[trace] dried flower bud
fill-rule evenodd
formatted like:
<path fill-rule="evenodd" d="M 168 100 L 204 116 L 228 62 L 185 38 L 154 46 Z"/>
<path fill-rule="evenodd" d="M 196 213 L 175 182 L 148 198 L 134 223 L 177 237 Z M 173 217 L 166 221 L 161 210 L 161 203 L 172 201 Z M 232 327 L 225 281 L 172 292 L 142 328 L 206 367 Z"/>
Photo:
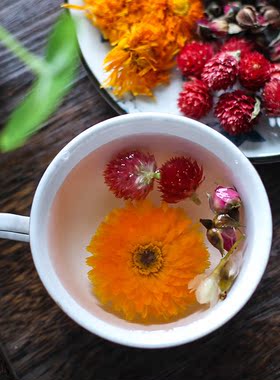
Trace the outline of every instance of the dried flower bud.
<path fill-rule="evenodd" d="M 262 8 L 261 9 L 261 15 L 263 15 L 263 17 L 267 25 L 269 25 L 273 28 L 278 29 L 280 28 L 280 10 L 273 6 L 266 6 Z"/>
<path fill-rule="evenodd" d="M 208 195 L 209 199 L 209 204 L 212 211 L 219 214 L 224 213 L 228 213 L 231 209 L 240 207 L 241 203 L 241 200 L 239 195 L 236 189 L 228 187 L 219 186 L 215 189 L 213 197 L 209 196 L 211 195 Z"/>
<path fill-rule="evenodd" d="M 226 228 L 228 227 L 237 228 L 240 226 L 239 222 L 227 214 L 218 214 L 214 217 L 213 222 L 214 226 L 217 228 Z"/>
<path fill-rule="evenodd" d="M 258 16 L 257 11 L 255 7 L 250 5 L 246 5 L 238 12 L 236 16 L 236 20 L 239 25 L 244 28 L 250 29 L 259 28 Z"/>
<path fill-rule="evenodd" d="M 228 210 L 228 215 L 232 218 L 238 222 L 239 222 L 240 218 L 240 213 L 239 208 L 235 208 L 231 209 L 229 212 Z"/>
<path fill-rule="evenodd" d="M 234 228 L 229 227 L 227 228 L 221 229 L 221 234 L 223 242 L 223 246 L 224 250 L 229 251 L 237 240 L 236 233 Z"/>
<path fill-rule="evenodd" d="M 224 12 L 225 17 L 228 19 L 234 18 L 234 17 L 238 12 L 241 9 L 242 5 L 241 3 L 237 1 L 238 2 L 231 2 L 225 5 L 223 10 Z"/>
<path fill-rule="evenodd" d="M 213 21 L 209 21 L 205 19 L 198 21 L 198 33 L 202 36 L 206 36 L 204 37 L 208 38 L 211 36 L 220 37 L 226 36 L 228 32 L 228 25 L 227 21 L 221 18 L 220 19 L 216 19 Z"/>
<path fill-rule="evenodd" d="M 269 0 L 256 0 L 256 6 L 257 8 L 261 8 L 265 6 L 269 5 Z"/>
<path fill-rule="evenodd" d="M 216 18 L 222 15 L 222 8 L 220 4 L 218 2 L 212 1 L 207 7 L 205 11 L 205 12 L 210 20 L 213 20 L 211 19 Z"/>
<path fill-rule="evenodd" d="M 210 219 L 200 219 L 200 222 L 207 230 L 212 228 L 215 227 L 213 221 Z"/>
<path fill-rule="evenodd" d="M 227 294 L 233 283 L 240 271 L 243 259 L 243 257 L 242 252 L 238 252 L 236 253 L 231 255 L 229 259 L 223 268 L 221 269 L 220 276 L 219 286 L 221 291 L 220 298 L 225 299 Z"/>
<path fill-rule="evenodd" d="M 231 279 L 235 279 L 238 275 L 240 271 L 242 262 L 243 260 L 243 256 L 241 251 L 240 251 L 233 254 L 232 254 L 227 262 L 223 268 L 221 272 L 221 277 L 224 278 Z"/>
<path fill-rule="evenodd" d="M 224 255 L 224 242 L 221 230 L 217 228 L 210 228 L 212 229 L 208 229 L 206 235 L 209 242 L 217 249 L 218 249 L 222 256 Z"/>
<path fill-rule="evenodd" d="M 224 251 L 229 251 L 236 241 L 236 236 L 235 227 L 239 227 L 239 223 L 228 215 L 217 215 L 213 221 L 209 219 L 200 219 L 201 224 L 207 229 L 206 235 L 208 240 L 214 247 L 218 249 L 222 256 L 224 255 Z"/>
<path fill-rule="evenodd" d="M 228 24 L 226 20 L 222 19 L 216 19 L 210 23 L 209 28 L 215 35 L 220 36 L 226 35 L 228 31 Z"/>

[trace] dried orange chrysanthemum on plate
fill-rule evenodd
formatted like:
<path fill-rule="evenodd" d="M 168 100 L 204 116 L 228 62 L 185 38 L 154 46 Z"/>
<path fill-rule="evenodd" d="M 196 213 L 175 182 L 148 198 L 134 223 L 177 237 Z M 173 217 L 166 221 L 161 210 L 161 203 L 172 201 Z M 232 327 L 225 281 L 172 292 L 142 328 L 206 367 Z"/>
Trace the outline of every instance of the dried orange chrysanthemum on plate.
<path fill-rule="evenodd" d="M 128 202 L 124 208 L 113 210 L 99 227 L 92 239 L 87 249 L 92 255 L 87 259 L 87 264 L 93 268 L 89 273 L 89 278 L 93 285 L 93 290 L 101 304 L 127 320 L 146 323 L 165 322 L 179 318 L 187 312 L 189 307 L 195 303 L 195 295 L 188 290 L 187 283 L 197 275 L 203 273 L 209 265 L 209 255 L 204 243 L 204 239 L 198 225 L 193 224 L 181 208 L 172 208 L 165 204 L 157 207 L 146 201 L 133 204 Z"/>
<path fill-rule="evenodd" d="M 202 0 L 155 0 L 151 1 L 143 0 L 84 0 L 84 6 L 65 5 L 65 7 L 84 10 L 87 16 L 109 41 L 114 48 L 107 56 L 105 60 L 105 70 L 109 72 L 109 76 L 103 85 L 113 89 L 114 94 L 120 97 L 127 93 L 152 96 L 152 89 L 158 85 L 168 83 L 169 76 L 171 67 L 175 65 L 174 57 L 187 41 L 193 38 L 197 20 L 203 17 L 203 7 Z"/>
<path fill-rule="evenodd" d="M 106 87 L 112 87 L 116 96 L 122 96 L 125 92 L 130 92 L 134 95 L 145 95 L 152 96 L 151 88 L 159 84 L 164 84 L 168 82 L 169 78 L 169 71 L 173 64 L 173 56 L 167 53 L 166 49 L 161 49 L 159 45 L 164 32 L 164 28 L 146 24 L 141 22 L 133 25 L 131 29 L 108 54 L 104 62 L 105 70 L 109 72 L 109 76 L 103 85 Z"/>

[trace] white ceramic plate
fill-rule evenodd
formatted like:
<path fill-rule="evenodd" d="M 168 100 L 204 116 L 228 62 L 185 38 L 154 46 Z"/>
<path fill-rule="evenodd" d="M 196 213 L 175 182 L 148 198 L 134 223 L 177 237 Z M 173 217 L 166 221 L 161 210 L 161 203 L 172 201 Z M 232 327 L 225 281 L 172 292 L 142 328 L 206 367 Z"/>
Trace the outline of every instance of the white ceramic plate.
<path fill-rule="evenodd" d="M 70 12 L 77 22 L 77 35 L 83 62 L 88 71 L 90 76 L 99 89 L 101 93 L 111 105 L 118 113 L 123 113 L 146 112 L 152 111 L 169 113 L 177 115 L 181 114 L 177 106 L 177 98 L 182 85 L 182 79 L 179 71 L 175 69 L 172 73 L 171 81 L 169 85 L 160 87 L 155 90 L 155 99 L 151 99 L 146 97 L 131 97 L 123 101 L 117 100 L 110 91 L 100 89 L 100 85 L 106 77 L 103 67 L 103 61 L 107 53 L 110 49 L 110 45 L 103 41 L 100 33 L 85 16 L 83 12 L 70 10 Z M 273 127 L 269 126 L 268 119 L 264 116 L 260 118 L 258 125 L 253 132 L 246 136 L 234 137 L 227 136 L 238 146 L 245 155 L 255 163 L 276 162 L 280 162 L 280 127 Z M 219 129 L 218 121 L 213 117 L 209 116 L 201 121 L 210 126 Z M 71 0 L 71 4 L 79 5 L 83 5 L 83 0 Z"/>

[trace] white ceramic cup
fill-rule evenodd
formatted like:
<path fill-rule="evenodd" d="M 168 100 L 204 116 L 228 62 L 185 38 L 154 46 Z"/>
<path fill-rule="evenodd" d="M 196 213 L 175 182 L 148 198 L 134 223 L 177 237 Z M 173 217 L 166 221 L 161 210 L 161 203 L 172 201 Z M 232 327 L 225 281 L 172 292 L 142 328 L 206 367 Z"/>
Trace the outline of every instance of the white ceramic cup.
<path fill-rule="evenodd" d="M 146 348 L 158 348 L 174 346 L 192 341 L 204 336 L 220 327 L 237 313 L 250 298 L 260 281 L 266 267 L 270 252 L 272 237 L 272 221 L 269 203 L 265 189 L 255 169 L 249 161 L 234 144 L 217 132 L 197 121 L 183 117 L 156 113 L 142 113 L 121 116 L 110 119 L 93 126 L 74 138 L 65 148 L 61 150 L 48 167 L 39 184 L 34 197 L 30 218 L 8 214 L 0 214 L 0 237 L 30 242 L 33 259 L 40 278 L 52 298 L 70 318 L 91 332 L 111 341 L 130 346 Z M 55 269 L 51 257 L 48 238 L 48 229 L 50 209 L 56 195 L 67 176 L 83 159 L 100 147 L 117 139 L 133 136 L 136 142 L 143 135 L 154 135 L 180 138 L 203 147 L 209 152 L 219 158 L 227 170 L 232 183 L 237 187 L 242 199 L 245 211 L 246 234 L 247 234 L 244 260 L 241 271 L 226 300 L 217 304 L 214 308 L 198 312 L 191 318 L 185 318 L 173 323 L 146 326 L 127 322 L 107 312 L 100 307 L 92 295 L 95 304 L 93 310 L 89 312 L 65 287 Z"/>

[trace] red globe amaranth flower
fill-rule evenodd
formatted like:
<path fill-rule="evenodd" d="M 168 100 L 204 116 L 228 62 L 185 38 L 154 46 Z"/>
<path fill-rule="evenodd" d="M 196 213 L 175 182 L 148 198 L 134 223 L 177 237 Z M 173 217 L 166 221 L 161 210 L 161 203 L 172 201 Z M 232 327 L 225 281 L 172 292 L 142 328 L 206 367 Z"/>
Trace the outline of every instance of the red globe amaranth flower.
<path fill-rule="evenodd" d="M 265 109 L 267 115 L 272 116 L 280 116 L 280 79 L 274 78 L 269 82 L 267 83 L 266 84 L 263 91 L 263 102 Z"/>
<path fill-rule="evenodd" d="M 117 198 L 136 200 L 144 199 L 153 188 L 153 186 L 156 170 L 156 164 L 154 156 L 150 154 L 137 151 L 129 151 L 131 152 L 120 153 L 108 163 L 104 173 L 105 182 Z"/>
<path fill-rule="evenodd" d="M 245 54 L 253 50 L 254 48 L 254 43 L 251 41 L 242 38 L 238 38 L 234 37 L 225 42 L 221 49 L 222 52 L 231 52 L 240 51 L 241 53 L 242 54 L 240 55 Z"/>
<path fill-rule="evenodd" d="M 221 52 L 213 57 L 204 67 L 201 77 L 203 81 L 207 84 L 209 88 L 215 91 L 225 89 L 232 86 L 236 82 L 238 74 L 239 61 L 239 57 L 238 53 L 228 52 Z"/>
<path fill-rule="evenodd" d="M 241 58 L 239 70 L 239 78 L 241 85 L 248 89 L 254 91 L 264 86 L 265 82 L 269 79 L 270 69 L 270 63 L 261 53 L 255 52 L 249 52 Z"/>
<path fill-rule="evenodd" d="M 165 163 L 160 169 L 159 191 L 161 191 L 163 200 L 169 203 L 176 203 L 186 198 L 191 197 L 196 203 L 200 203 L 196 196 L 195 192 L 204 179 L 203 173 L 203 169 L 196 161 L 189 157 L 180 156 L 172 158 Z"/>
<path fill-rule="evenodd" d="M 213 100 L 211 93 L 209 89 L 205 83 L 198 79 L 194 79 L 184 83 L 183 88 L 179 95 L 178 102 L 178 106 L 181 112 L 186 116 L 191 117 L 195 119 L 199 119 L 207 114 L 212 108 Z"/>
<path fill-rule="evenodd" d="M 220 97 L 215 109 L 215 116 L 218 118 L 223 129 L 231 135 L 236 135 L 247 132 L 251 131 L 255 123 L 256 119 L 260 111 L 260 101 L 252 96 L 248 95 L 245 91 L 241 90 L 237 90 L 230 93 L 225 93 Z"/>
<path fill-rule="evenodd" d="M 198 42 L 194 41 L 186 44 L 180 52 L 177 57 L 177 64 L 183 75 L 188 76 L 193 76 L 200 77 L 203 69 L 207 61 L 211 59 L 214 54 L 213 47 L 208 43 Z"/>

